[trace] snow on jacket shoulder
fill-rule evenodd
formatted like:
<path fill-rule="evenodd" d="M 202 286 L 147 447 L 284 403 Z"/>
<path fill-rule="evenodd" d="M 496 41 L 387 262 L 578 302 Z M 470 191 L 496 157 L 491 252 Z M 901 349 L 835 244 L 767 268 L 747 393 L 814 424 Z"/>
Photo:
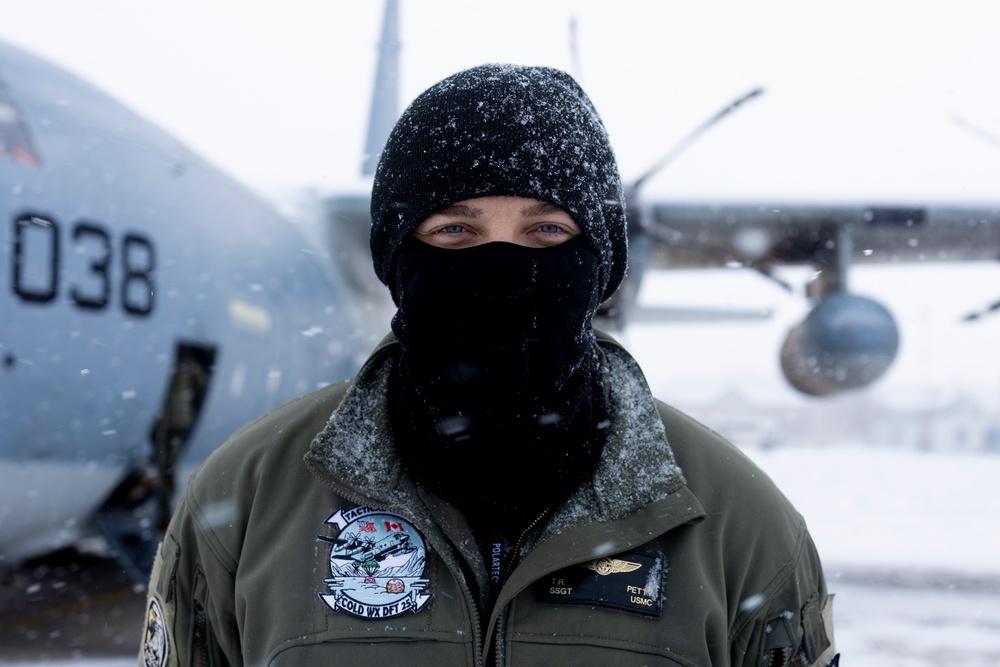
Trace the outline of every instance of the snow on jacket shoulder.
<path fill-rule="evenodd" d="M 741 665 L 836 665 L 831 622 L 832 596 L 828 596 L 820 562 L 802 518 L 761 470 L 715 433 L 652 397 L 636 362 L 612 340 L 599 337 L 612 393 L 612 430 L 595 477 L 525 537 L 517 564 L 506 578 L 489 621 L 481 623 L 475 591 L 488 589 L 489 571 L 463 517 L 455 509 L 412 483 L 395 457 L 384 400 L 393 340 L 384 341 L 353 380 L 319 390 L 285 405 L 242 428 L 198 469 L 182 497 L 153 567 L 141 665 L 167 665 L 414 664 Z M 470 474 L 455 462 L 442 461 L 442 474 Z"/>

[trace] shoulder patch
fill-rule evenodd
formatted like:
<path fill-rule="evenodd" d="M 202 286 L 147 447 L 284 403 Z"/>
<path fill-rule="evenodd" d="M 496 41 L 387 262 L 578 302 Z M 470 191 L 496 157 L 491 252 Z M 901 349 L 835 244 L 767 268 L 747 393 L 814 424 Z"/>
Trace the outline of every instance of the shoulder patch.
<path fill-rule="evenodd" d="M 432 598 L 426 591 L 429 581 L 424 578 L 427 556 L 423 538 L 409 520 L 396 514 L 361 506 L 339 510 L 325 521 L 339 530 L 334 538 L 319 534 L 318 539 L 330 545 L 330 577 L 324 580 L 331 593 L 318 595 L 329 608 L 363 618 L 387 618 L 421 611 Z"/>
<path fill-rule="evenodd" d="M 147 605 L 142 653 L 142 664 L 146 667 L 164 667 L 168 664 L 170 647 L 163 609 L 156 595 L 151 595 Z"/>
<path fill-rule="evenodd" d="M 540 602 L 548 604 L 572 604 L 611 608 L 652 617 L 659 617 L 662 612 L 662 587 L 664 568 L 664 559 L 661 553 L 652 554 L 635 551 L 608 557 L 604 557 L 569 567 L 547 576 L 535 583 L 535 591 Z"/>

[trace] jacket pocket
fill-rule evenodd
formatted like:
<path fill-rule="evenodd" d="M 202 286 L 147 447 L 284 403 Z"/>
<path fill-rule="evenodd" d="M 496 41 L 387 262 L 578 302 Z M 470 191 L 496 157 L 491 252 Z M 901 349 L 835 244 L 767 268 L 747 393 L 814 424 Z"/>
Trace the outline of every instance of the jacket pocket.
<path fill-rule="evenodd" d="M 666 651 L 651 649 L 623 642 L 616 646 L 610 641 L 589 642 L 581 641 L 577 638 L 562 641 L 558 638 L 535 638 L 522 638 L 508 642 L 506 651 L 505 664 L 514 665 L 572 665 L 582 667 L 606 667 L 610 665 L 616 667 L 693 667 L 697 664 L 681 656 L 671 655 Z"/>
<path fill-rule="evenodd" d="M 837 657 L 832 638 L 832 595 L 822 600 L 815 594 L 807 602 L 797 615 L 791 612 L 785 612 L 779 616 L 770 620 L 765 624 L 761 656 L 758 664 L 762 667 L 789 667 L 793 665 L 816 665 L 820 667 L 837 664 Z"/>
<path fill-rule="evenodd" d="M 474 648 L 469 642 L 455 640 L 449 637 L 422 638 L 413 633 L 408 636 L 391 637 L 377 636 L 377 630 L 372 637 L 339 638 L 320 641 L 316 638 L 305 638 L 282 647 L 280 651 L 265 661 L 271 667 L 299 667 L 305 665 L 345 666 L 374 665 L 385 666 L 396 665 L 427 665 L 443 667 L 457 665 L 473 665 L 475 661 Z"/>

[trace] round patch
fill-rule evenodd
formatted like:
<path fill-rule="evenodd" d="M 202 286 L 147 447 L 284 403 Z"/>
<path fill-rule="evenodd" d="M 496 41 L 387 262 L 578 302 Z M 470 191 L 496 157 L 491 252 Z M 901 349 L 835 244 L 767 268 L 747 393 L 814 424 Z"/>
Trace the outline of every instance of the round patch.
<path fill-rule="evenodd" d="M 337 511 L 326 522 L 340 529 L 336 537 L 319 536 L 320 540 L 331 544 L 329 559 L 330 577 L 324 580 L 331 594 L 320 594 L 320 598 L 334 611 L 343 611 L 362 618 L 386 618 L 422 610 L 432 596 L 426 592 L 429 581 L 423 577 L 426 566 L 426 548 L 423 538 L 409 520 L 395 514 L 363 507 Z"/>
<path fill-rule="evenodd" d="M 147 667 L 163 667 L 168 664 L 169 650 L 169 643 L 166 629 L 165 618 L 161 604 L 156 597 L 151 596 L 147 606 L 142 656 L 143 664 Z"/>

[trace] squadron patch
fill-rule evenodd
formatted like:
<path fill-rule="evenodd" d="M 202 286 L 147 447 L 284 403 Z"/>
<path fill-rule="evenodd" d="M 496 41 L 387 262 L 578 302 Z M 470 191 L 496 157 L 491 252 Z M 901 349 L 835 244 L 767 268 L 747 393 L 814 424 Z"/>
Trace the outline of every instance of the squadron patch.
<path fill-rule="evenodd" d="M 163 667 L 168 664 L 169 652 L 169 643 L 166 629 L 164 612 L 159 601 L 155 596 L 151 596 L 148 602 L 142 653 L 142 664 L 146 667 Z"/>
<path fill-rule="evenodd" d="M 664 568 L 664 560 L 662 555 L 634 551 L 612 557 L 604 557 L 569 567 L 554 573 L 536 582 L 535 589 L 540 602 L 550 604 L 572 604 L 611 608 L 647 616 L 659 617 L 662 611 L 661 587 Z"/>
<path fill-rule="evenodd" d="M 363 618 L 387 618 L 421 611 L 433 596 L 425 592 L 430 581 L 423 578 L 427 555 L 423 538 L 408 520 L 395 514 L 362 506 L 335 512 L 325 522 L 339 529 L 336 537 L 319 535 L 318 539 L 331 545 L 329 559 L 330 577 L 324 580 L 331 593 L 318 595 L 331 609 Z"/>

